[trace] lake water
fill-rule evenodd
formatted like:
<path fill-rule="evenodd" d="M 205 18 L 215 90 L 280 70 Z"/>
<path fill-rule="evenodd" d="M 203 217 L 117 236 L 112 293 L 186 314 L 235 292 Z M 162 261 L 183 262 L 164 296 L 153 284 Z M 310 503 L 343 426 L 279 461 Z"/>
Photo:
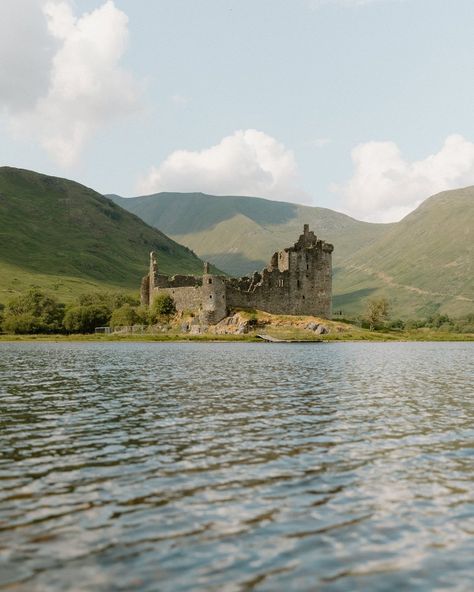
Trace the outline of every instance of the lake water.
<path fill-rule="evenodd" d="M 240 590 L 329 591 L 470 590 L 474 589 L 474 343 L 204 344 L 120 343 L 0 343 L 0 589 L 20 591 L 138 591 Z"/>

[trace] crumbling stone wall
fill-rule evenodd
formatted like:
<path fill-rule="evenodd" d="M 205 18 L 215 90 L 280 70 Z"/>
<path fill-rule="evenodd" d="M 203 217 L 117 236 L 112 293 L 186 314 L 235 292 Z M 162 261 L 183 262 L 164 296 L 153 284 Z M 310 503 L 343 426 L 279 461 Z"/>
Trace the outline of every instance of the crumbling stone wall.
<path fill-rule="evenodd" d="M 202 286 L 192 286 L 190 287 L 185 287 L 155 288 L 152 297 L 159 293 L 167 293 L 173 298 L 177 310 L 180 311 L 199 312 L 202 307 Z"/>

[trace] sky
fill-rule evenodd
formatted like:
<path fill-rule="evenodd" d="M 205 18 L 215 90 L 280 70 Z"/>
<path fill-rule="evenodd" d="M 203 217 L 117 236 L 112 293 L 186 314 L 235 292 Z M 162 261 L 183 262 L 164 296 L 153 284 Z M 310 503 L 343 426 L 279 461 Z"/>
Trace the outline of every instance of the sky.
<path fill-rule="evenodd" d="M 202 192 L 220 195 L 251 195 L 330 208 L 367 221 L 397 221 L 435 192 L 474 184 L 474 0 L 165 0 L 0 0 L 0 163 L 76 180 L 100 192 L 131 196 L 164 191 Z"/>

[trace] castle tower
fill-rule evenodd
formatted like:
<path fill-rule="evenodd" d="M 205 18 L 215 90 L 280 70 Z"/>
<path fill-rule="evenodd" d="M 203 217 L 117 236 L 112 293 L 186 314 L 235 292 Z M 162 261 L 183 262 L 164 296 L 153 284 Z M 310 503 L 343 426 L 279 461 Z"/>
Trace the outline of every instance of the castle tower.
<path fill-rule="evenodd" d="M 208 324 L 215 324 L 227 316 L 226 288 L 224 279 L 218 276 L 211 274 L 209 263 L 204 263 L 204 273 L 202 279 L 202 307 L 201 320 Z"/>

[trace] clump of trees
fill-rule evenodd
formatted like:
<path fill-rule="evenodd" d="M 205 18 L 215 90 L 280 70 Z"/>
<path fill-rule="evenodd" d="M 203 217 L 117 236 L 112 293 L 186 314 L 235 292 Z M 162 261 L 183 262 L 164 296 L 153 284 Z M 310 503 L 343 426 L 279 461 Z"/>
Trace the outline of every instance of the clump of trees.
<path fill-rule="evenodd" d="M 152 310 L 140 305 L 138 298 L 122 292 L 93 292 L 80 295 L 76 301 L 66 306 L 54 297 L 37 288 L 33 288 L 27 292 L 12 299 L 6 306 L 0 305 L 0 332 L 14 334 L 93 333 L 97 327 L 108 326 L 114 328 L 120 326 L 129 326 L 137 324 L 148 325 L 170 319 L 176 312 L 174 300 L 168 295 L 158 297 Z"/>
<path fill-rule="evenodd" d="M 52 296 L 46 294 L 39 289 L 33 288 L 26 293 L 16 297 L 9 302 L 4 311 L 2 325 L 4 331 L 8 333 L 30 334 L 41 333 L 56 333 L 61 332 L 65 306 Z"/>

